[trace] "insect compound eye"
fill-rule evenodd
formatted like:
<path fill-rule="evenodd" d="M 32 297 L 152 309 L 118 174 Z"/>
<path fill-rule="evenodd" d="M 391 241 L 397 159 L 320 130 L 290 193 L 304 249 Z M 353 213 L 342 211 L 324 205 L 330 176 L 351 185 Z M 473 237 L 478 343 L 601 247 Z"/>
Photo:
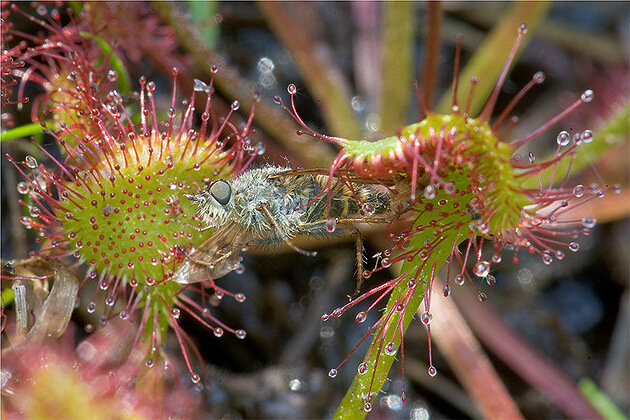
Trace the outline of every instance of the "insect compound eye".
<path fill-rule="evenodd" d="M 225 205 L 229 202 L 231 195 L 231 188 L 228 182 L 221 180 L 217 180 L 212 183 L 209 188 L 209 191 L 214 199 L 221 205 Z"/>

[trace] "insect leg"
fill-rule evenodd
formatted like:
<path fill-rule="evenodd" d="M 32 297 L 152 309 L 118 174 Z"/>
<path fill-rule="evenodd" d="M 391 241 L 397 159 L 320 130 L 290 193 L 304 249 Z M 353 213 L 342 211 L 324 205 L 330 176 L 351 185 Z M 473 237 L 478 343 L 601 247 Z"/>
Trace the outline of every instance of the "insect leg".
<path fill-rule="evenodd" d="M 280 235 L 282 239 L 290 248 L 299 253 L 303 255 L 310 256 L 316 256 L 318 252 L 314 251 L 307 251 L 300 248 L 293 244 L 282 230 L 274 218 L 269 210 L 264 204 L 257 205 L 257 209 L 262 210 L 267 216 Z"/>
<path fill-rule="evenodd" d="M 204 226 L 202 227 L 196 226 L 192 224 L 185 222 L 176 218 L 174 219 L 179 223 L 191 228 L 194 229 L 199 232 L 203 232 L 210 229 L 215 228 L 215 226 L 209 225 Z"/>
<path fill-rule="evenodd" d="M 356 251 L 357 269 L 357 282 L 355 290 L 352 296 L 354 298 L 358 296 L 364 279 L 363 262 L 363 243 L 361 234 L 359 228 L 354 228 L 355 244 Z"/>
<path fill-rule="evenodd" d="M 392 220 L 386 217 L 361 217 L 357 218 L 339 218 L 335 220 L 336 224 L 351 223 L 388 223 Z"/>

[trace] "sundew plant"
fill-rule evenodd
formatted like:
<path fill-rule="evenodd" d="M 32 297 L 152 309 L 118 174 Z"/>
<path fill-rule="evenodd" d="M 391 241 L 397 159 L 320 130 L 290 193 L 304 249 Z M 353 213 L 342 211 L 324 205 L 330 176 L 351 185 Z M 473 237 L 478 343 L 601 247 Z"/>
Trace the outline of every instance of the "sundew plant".
<path fill-rule="evenodd" d="M 615 417 L 628 407 L 628 394 L 618 389 L 624 349 L 619 339 L 625 283 L 618 281 L 628 264 L 622 232 L 628 215 L 628 56 L 621 46 L 623 5 L 524 3 L 126 3 L 14 4 L 2 2 L 2 145 L 3 151 L 2 292 L 2 411 L 13 418 L 48 414 L 63 418 L 108 417 L 111 411 L 132 418 L 227 416 L 281 418 L 446 417 Z M 324 215 L 327 233 L 314 240 L 291 238 L 305 254 L 274 246 L 243 246 L 243 262 L 230 274 L 187 285 L 174 282 L 183 263 L 204 273 L 195 252 L 223 232 L 205 228 L 190 198 L 218 179 L 228 180 L 268 163 L 329 175 L 328 180 L 306 206 L 322 200 L 330 211 L 336 181 L 345 183 L 365 218 L 375 212 L 352 187 L 362 182 L 390 197 L 387 223 L 356 223 L 364 244 L 357 258 L 345 229 L 334 217 Z M 77 389 L 96 401 L 86 405 Z M 40 395 L 57 395 L 59 405 Z M 486 357 L 477 339 L 494 355 Z M 527 391 L 540 397 L 529 402 Z"/>

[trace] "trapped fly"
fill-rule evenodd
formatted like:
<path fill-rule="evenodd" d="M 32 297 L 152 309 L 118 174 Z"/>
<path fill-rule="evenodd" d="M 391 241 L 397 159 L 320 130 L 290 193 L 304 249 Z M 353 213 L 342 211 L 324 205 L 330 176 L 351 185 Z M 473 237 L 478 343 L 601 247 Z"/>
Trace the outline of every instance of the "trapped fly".
<path fill-rule="evenodd" d="M 371 180 L 356 181 L 334 177 L 328 187 L 329 177 L 316 170 L 297 170 L 269 165 L 247 171 L 231 180 L 218 179 L 209 184 L 205 190 L 197 194 L 186 194 L 187 198 L 197 203 L 197 217 L 203 224 L 198 230 L 217 229 L 212 235 L 189 255 L 172 277 L 174 282 L 187 284 L 201 282 L 210 278 L 216 279 L 236 269 L 241 260 L 240 251 L 246 247 L 285 243 L 294 250 L 304 255 L 315 255 L 315 252 L 302 250 L 291 242 L 293 237 L 332 234 L 352 234 L 357 232 L 356 228 L 350 228 L 352 223 L 387 223 L 391 214 L 392 200 L 386 188 L 368 184 Z M 362 246 L 357 235 L 357 252 L 360 277 L 362 273 Z M 328 195 L 330 195 L 330 209 L 328 209 Z"/>

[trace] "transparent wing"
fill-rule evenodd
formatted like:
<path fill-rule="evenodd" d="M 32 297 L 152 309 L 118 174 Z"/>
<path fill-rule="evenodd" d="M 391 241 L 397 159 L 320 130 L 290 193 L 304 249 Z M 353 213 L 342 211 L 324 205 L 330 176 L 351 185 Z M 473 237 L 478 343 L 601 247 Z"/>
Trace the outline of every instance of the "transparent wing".
<path fill-rule="evenodd" d="M 393 186 L 394 182 L 390 179 L 361 177 L 347 170 L 339 169 L 335 172 L 335 177 L 339 177 L 347 181 L 364 184 L 377 184 L 387 186 Z M 308 168 L 294 169 L 290 168 L 268 176 L 271 178 L 279 178 L 289 176 L 295 176 L 308 174 L 313 175 L 320 175 L 329 176 L 330 173 L 330 169 L 314 168 Z"/>
<path fill-rule="evenodd" d="M 240 252 L 243 247 L 247 244 L 249 237 L 248 232 L 235 222 L 230 222 L 216 231 L 192 253 L 186 257 L 174 275 L 172 280 L 177 283 L 188 284 L 201 282 L 210 279 L 208 278 L 217 279 L 236 269 L 242 259 Z"/>

